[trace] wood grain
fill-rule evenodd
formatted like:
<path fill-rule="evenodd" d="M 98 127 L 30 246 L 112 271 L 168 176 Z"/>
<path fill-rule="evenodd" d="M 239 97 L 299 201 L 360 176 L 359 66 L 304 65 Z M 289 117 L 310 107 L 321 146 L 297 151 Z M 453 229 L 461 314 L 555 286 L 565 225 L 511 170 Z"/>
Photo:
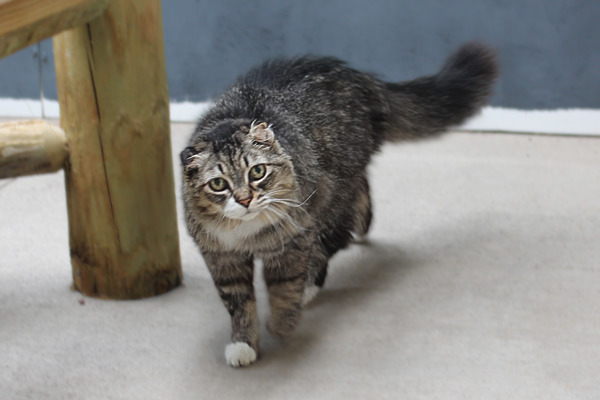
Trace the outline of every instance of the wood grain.
<path fill-rule="evenodd" d="M 39 41 L 65 30 L 87 22 L 101 15 L 110 0 L 9 0 L 0 3 L 0 58 L 4 57 Z"/>
<path fill-rule="evenodd" d="M 57 126 L 41 120 L 19 121 L 0 124 L 0 179 L 5 178 L 44 173 L 55 172 L 62 168 L 68 156 L 68 151 L 65 133 Z"/>
<path fill-rule="evenodd" d="M 180 261 L 170 137 L 169 110 L 160 0 L 121 0 L 111 2 L 103 16 L 87 24 L 64 32 L 53 38 L 61 124 L 67 135 L 71 150 L 70 161 L 65 169 L 72 267 L 75 287 L 88 296 L 121 299 L 142 298 L 162 293 L 179 285 L 182 278 Z"/>

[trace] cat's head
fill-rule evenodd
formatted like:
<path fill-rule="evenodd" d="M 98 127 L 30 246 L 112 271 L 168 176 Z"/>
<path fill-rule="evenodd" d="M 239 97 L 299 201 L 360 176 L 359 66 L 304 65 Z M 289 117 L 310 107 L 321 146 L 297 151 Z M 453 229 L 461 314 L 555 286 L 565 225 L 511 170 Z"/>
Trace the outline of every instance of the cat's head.
<path fill-rule="evenodd" d="M 195 136 L 191 146 L 184 149 L 180 155 L 183 169 L 186 206 L 206 217 L 221 221 L 225 219 L 247 221 L 260 217 L 263 221 L 278 220 L 288 206 L 297 204 L 297 184 L 291 159 L 281 147 L 271 126 L 264 122 L 237 120 L 229 120 L 221 123 L 209 130 Z"/>

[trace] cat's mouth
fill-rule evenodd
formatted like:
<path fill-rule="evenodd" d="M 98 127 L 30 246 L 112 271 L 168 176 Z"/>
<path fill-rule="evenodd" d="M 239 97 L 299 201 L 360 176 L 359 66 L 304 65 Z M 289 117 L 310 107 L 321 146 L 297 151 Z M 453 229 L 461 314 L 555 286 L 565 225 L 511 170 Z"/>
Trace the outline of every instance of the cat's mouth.
<path fill-rule="evenodd" d="M 224 216 L 229 219 L 236 220 L 248 221 L 253 219 L 259 215 L 259 210 L 254 209 L 252 206 L 248 207 L 243 206 L 237 202 L 232 198 L 230 198 L 225 205 L 223 212 Z"/>
<path fill-rule="evenodd" d="M 240 216 L 236 218 L 232 218 L 232 219 L 236 219 L 244 221 L 249 221 L 254 219 L 260 215 L 260 212 L 256 211 L 246 211 L 246 214 Z"/>
<path fill-rule="evenodd" d="M 224 210 L 224 216 L 229 219 L 234 220 L 244 221 L 248 221 L 252 220 L 256 218 L 260 215 L 262 210 L 253 210 L 240 206 L 236 206 L 232 207 L 226 207 Z"/>

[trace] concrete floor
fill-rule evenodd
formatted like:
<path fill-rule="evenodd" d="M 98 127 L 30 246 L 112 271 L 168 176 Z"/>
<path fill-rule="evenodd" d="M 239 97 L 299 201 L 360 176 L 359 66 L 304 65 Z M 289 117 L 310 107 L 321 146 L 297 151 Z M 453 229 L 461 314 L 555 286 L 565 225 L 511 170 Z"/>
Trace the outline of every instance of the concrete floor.
<path fill-rule="evenodd" d="M 262 358 L 251 368 L 236 370 L 225 365 L 223 352 L 229 336 L 229 318 L 195 247 L 180 224 L 185 286 L 160 297 L 137 301 L 104 301 L 86 298 L 68 288 L 71 284 L 63 173 L 0 181 L 0 399 L 539 399 L 598 399 L 600 388 L 600 138 L 555 137 L 502 134 L 452 133 L 436 141 L 386 146 L 370 168 L 375 214 L 369 245 L 355 245 L 333 258 L 326 288 L 305 313 L 304 320 L 295 335 L 282 343 L 262 333 Z M 181 149 L 192 128 L 189 124 L 173 125 L 173 153 Z M 263 323 L 268 313 L 263 283 L 257 280 L 259 311 Z"/>

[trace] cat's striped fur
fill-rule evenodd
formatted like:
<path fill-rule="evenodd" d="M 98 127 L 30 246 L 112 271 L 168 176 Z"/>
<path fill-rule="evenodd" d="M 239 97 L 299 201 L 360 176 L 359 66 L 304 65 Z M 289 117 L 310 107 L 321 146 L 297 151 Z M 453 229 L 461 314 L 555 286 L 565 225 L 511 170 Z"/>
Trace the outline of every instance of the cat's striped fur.
<path fill-rule="evenodd" d="M 366 235 L 372 215 L 366 169 L 371 157 L 385 141 L 409 140 L 430 137 L 476 113 L 488 98 L 497 69 L 493 52 L 483 45 L 472 43 L 464 46 L 452 55 L 437 74 L 403 83 L 385 83 L 368 74 L 358 72 L 337 59 L 308 57 L 267 62 L 241 78 L 217 100 L 212 108 L 199 122 L 186 148 L 181 154 L 184 175 L 183 194 L 188 229 L 200 248 L 221 298 L 232 318 L 232 343 L 226 350 L 227 361 L 233 366 L 246 365 L 256 360 L 259 347 L 259 329 L 253 283 L 253 260 L 260 257 L 264 263 L 264 276 L 269 292 L 271 312 L 268 328 L 273 335 L 284 336 L 292 332 L 300 319 L 303 305 L 324 284 L 329 257 L 350 243 L 353 237 Z"/>

